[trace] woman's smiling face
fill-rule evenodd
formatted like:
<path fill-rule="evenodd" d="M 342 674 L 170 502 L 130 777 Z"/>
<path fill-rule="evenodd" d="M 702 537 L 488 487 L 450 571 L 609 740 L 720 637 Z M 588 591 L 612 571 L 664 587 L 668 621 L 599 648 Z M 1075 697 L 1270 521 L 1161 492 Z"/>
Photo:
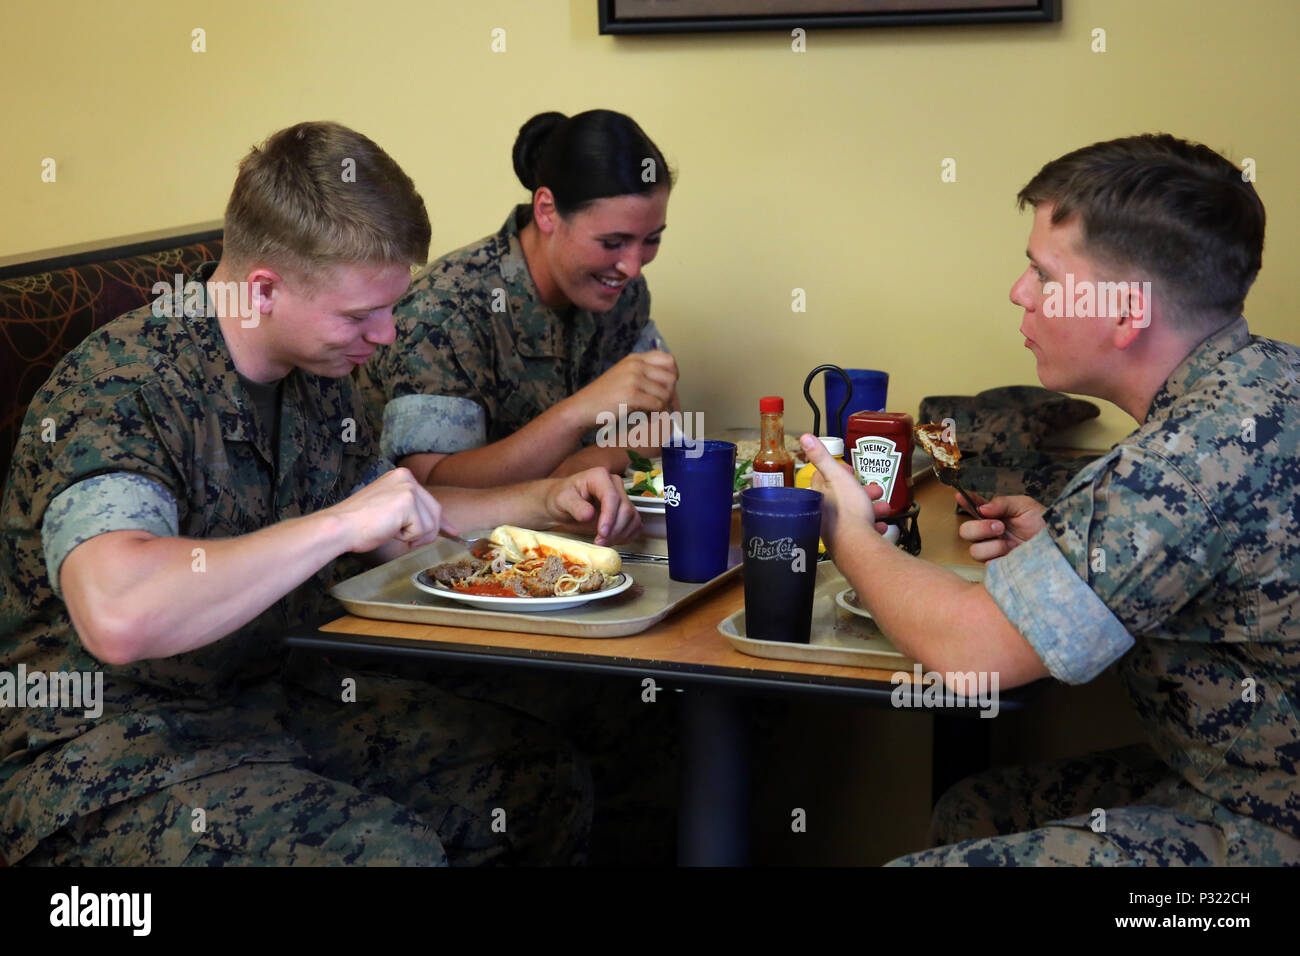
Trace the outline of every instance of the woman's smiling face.
<path fill-rule="evenodd" d="M 594 312 L 605 312 L 615 306 L 625 284 L 639 276 L 643 267 L 655 258 L 666 222 L 669 189 L 665 187 L 646 194 L 632 194 L 596 199 L 579 211 L 566 217 L 556 214 L 538 222 L 539 229 L 545 234 L 546 258 L 550 284 L 564 301 L 547 304 L 569 304 Z"/>

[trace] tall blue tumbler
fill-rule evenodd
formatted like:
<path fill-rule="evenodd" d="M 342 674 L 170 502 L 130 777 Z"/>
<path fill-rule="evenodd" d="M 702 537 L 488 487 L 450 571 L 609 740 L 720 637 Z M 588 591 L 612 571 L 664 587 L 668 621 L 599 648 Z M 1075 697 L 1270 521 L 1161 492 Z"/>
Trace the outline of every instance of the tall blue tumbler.
<path fill-rule="evenodd" d="M 745 629 L 749 639 L 809 643 L 817 568 L 818 544 L 823 494 L 809 489 L 777 487 L 760 487 L 743 491 L 741 496 L 742 547 L 744 556 Z"/>
<path fill-rule="evenodd" d="M 733 501 L 736 445 L 730 442 L 690 439 L 662 448 L 666 533 L 669 556 L 669 578 L 685 582 L 705 582 L 721 574 L 727 569 Z"/>
<path fill-rule="evenodd" d="M 845 384 L 843 379 L 833 371 L 824 375 L 826 407 L 827 434 L 844 439 L 847 417 L 859 411 L 885 411 L 889 375 L 887 372 L 867 369 L 845 369 L 852 384 L 852 395 L 842 417 L 837 420 L 836 413 L 845 396 Z"/>

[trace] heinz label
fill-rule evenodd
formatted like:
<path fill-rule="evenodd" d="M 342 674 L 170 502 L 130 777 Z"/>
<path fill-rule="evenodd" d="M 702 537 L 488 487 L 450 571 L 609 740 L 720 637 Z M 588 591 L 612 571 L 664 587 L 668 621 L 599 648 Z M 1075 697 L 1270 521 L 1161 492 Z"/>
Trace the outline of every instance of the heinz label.
<path fill-rule="evenodd" d="M 890 502 L 902 457 L 894 440 L 878 436 L 866 436 L 858 439 L 851 451 L 852 462 L 854 470 L 863 486 L 874 484 L 881 486 L 883 490 L 882 502 Z"/>

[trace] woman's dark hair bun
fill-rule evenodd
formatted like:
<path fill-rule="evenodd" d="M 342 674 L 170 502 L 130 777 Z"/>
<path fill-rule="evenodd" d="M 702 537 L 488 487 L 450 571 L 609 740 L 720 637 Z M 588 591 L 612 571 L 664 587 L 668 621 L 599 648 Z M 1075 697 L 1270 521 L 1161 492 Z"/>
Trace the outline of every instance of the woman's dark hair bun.
<path fill-rule="evenodd" d="M 537 114 L 526 121 L 520 129 L 512 151 L 513 168 L 519 180 L 529 192 L 535 191 L 538 186 L 537 179 L 537 163 L 542 149 L 547 139 L 557 126 L 569 119 L 563 113 L 552 111 Z"/>
<path fill-rule="evenodd" d="M 533 195 L 543 186 L 552 192 L 556 211 L 563 217 L 576 213 L 600 198 L 628 195 L 644 195 L 672 185 L 674 177 L 660 150 L 627 114 L 604 109 L 592 109 L 568 117 L 555 111 L 535 115 L 521 127 L 512 152 L 513 167 L 521 183 Z"/>

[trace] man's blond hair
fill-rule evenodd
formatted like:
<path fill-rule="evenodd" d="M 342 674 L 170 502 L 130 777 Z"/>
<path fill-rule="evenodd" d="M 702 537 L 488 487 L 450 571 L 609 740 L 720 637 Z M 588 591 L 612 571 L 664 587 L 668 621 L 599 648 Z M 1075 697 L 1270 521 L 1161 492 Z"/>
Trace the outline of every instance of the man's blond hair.
<path fill-rule="evenodd" d="M 424 203 L 409 176 L 381 148 L 366 136 L 334 122 L 304 122 L 275 133 L 243 159 L 225 213 L 223 257 L 240 272 L 260 264 L 289 273 L 310 284 L 330 267 L 347 264 L 420 265 L 427 260 L 431 229 Z"/>

